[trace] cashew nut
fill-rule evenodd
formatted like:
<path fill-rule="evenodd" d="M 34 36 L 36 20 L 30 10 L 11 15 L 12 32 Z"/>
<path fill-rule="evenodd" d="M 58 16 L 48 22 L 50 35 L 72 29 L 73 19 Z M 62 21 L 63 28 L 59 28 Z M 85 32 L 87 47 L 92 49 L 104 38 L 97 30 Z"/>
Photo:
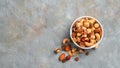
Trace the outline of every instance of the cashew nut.
<path fill-rule="evenodd" d="M 96 39 L 98 42 L 100 39 L 100 34 L 99 33 L 95 33 Z"/>
<path fill-rule="evenodd" d="M 99 28 L 99 24 L 97 23 L 95 23 L 94 26 L 95 28 Z"/>
<path fill-rule="evenodd" d="M 66 44 L 66 43 L 71 41 L 70 40 L 69 38 L 64 38 L 63 42 L 61 43 Z"/>
<path fill-rule="evenodd" d="M 89 47 L 90 46 L 95 45 L 93 44 L 97 41 L 95 40 L 90 40 L 90 42 L 85 42 L 85 45 Z"/>

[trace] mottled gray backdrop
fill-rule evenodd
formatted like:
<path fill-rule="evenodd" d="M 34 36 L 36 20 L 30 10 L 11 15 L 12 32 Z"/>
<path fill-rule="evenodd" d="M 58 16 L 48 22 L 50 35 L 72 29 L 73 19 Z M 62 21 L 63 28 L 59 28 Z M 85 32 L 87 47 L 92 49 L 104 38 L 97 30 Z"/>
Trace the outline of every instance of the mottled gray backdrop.
<path fill-rule="evenodd" d="M 119 45 L 120 39 L 120 0 L 0 0 L 0 68 L 119 68 L 120 66 L 120 43 Z M 69 32 L 70 26 L 72 23 L 77 17 L 83 16 L 86 15 L 92 16 L 96 18 L 100 21 L 103 26 L 104 30 L 104 37 L 98 49 L 94 51 L 91 51 L 90 55 L 88 56 L 83 55 L 79 55 L 81 61 L 75 62 L 73 57 L 69 62 L 64 63 L 64 64 L 58 61 L 58 58 L 59 54 L 55 55 L 53 52 L 54 49 L 61 46 L 62 39 L 66 37 L 69 37 Z"/>

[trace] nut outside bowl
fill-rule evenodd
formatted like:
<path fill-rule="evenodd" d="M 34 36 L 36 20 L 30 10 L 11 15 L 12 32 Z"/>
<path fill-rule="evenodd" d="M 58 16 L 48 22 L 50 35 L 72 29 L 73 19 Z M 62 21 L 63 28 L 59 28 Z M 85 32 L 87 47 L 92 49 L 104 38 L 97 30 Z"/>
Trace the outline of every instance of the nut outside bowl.
<path fill-rule="evenodd" d="M 90 16 L 81 16 L 83 17 L 78 17 L 78 18 L 74 20 L 70 28 L 70 37 L 74 44 L 80 48 L 85 49 L 92 49 L 93 48 L 101 42 L 103 38 L 104 30 L 103 32 L 103 27 L 99 21 L 95 18 Z M 96 43 L 93 45 L 89 47 L 83 47 L 79 45 L 74 41 L 73 42 L 72 35 L 72 27 L 75 22 L 80 19 L 85 18 L 86 17 L 94 19 L 99 23 L 102 30 L 102 36 L 100 40 Z"/>

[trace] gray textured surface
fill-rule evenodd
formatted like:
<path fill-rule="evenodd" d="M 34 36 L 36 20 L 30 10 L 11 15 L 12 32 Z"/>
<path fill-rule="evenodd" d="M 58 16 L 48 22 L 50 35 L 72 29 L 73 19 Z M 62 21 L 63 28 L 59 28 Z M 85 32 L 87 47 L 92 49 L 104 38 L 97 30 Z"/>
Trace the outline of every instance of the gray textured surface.
<path fill-rule="evenodd" d="M 120 8 L 120 0 L 0 0 L 0 68 L 119 68 L 120 66 L 120 44 L 119 46 L 120 38 Z M 92 16 L 96 18 L 102 23 L 104 30 L 104 37 L 101 43 L 100 42 L 100 46 L 96 51 L 92 51 L 89 56 L 83 56 L 79 55 L 81 61 L 77 62 L 75 62 L 72 58 L 69 62 L 62 64 L 64 63 L 59 62 L 58 59 L 59 54 L 56 55 L 52 53 L 54 49 L 61 46 L 61 42 L 64 37 L 69 37 L 69 30 L 71 23 L 72 25 L 73 20 L 80 16 L 84 16 L 82 15 L 88 15 Z"/>

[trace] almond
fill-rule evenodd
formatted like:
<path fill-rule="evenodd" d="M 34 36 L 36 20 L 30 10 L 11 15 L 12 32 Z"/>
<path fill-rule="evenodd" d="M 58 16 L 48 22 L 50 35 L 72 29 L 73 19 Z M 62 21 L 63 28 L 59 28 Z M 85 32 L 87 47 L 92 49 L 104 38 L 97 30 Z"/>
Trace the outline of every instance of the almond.
<path fill-rule="evenodd" d="M 62 61 L 65 59 L 65 54 L 63 53 L 59 56 L 59 60 Z"/>

